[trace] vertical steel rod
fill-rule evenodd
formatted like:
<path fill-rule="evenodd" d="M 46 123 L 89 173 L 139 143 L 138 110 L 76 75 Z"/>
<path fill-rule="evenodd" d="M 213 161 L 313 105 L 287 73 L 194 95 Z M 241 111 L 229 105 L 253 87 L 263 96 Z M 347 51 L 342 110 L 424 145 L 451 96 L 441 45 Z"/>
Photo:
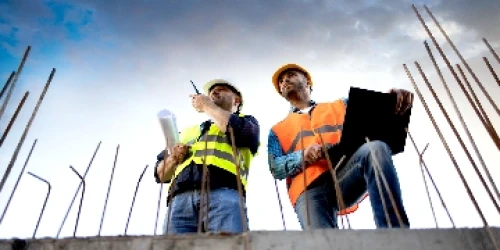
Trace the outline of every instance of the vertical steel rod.
<path fill-rule="evenodd" d="M 416 61 L 415 64 L 425 83 L 431 92 L 431 93 L 438 105 L 440 109 L 447 121 L 454 134 L 458 140 L 468 159 L 472 165 L 481 182 L 497 210 L 500 214 L 500 208 L 494 196 L 483 177 L 478 168 L 474 160 L 468 150 L 460 135 L 455 127 L 448 114 L 436 93 L 430 84 L 425 74 L 419 64 Z"/>
<path fill-rule="evenodd" d="M 482 38 L 483 41 L 487 47 L 494 57 L 499 64 L 500 62 L 500 58 L 498 54 L 497 54 L 489 43 L 486 38 Z"/>
<path fill-rule="evenodd" d="M 468 127 L 460 111 L 451 91 L 446 82 L 442 73 L 439 68 L 427 42 L 424 42 L 425 47 L 432 62 L 436 70 L 456 113 L 463 128 L 483 169 L 490 182 L 490 184 L 495 192 L 497 198 L 500 199 L 500 194 L 497 188 L 496 188 L 494 180 L 493 180 L 484 160 Z M 426 79 L 425 81 L 431 92 L 439 106 L 442 112 L 446 117 L 448 122 L 455 134 L 455 135 L 459 140 L 463 149 L 466 153 L 478 176 L 481 180 L 483 184 L 485 189 L 490 193 L 490 198 L 492 198 L 492 202 L 496 204 L 496 200 L 491 193 L 491 191 L 470 154 L 452 122 L 437 95 L 432 87 Z M 423 73 L 422 69 L 417 65 L 420 72 Z"/>
<path fill-rule="evenodd" d="M 107 193 L 104 206 L 102 213 L 99 230 L 98 232 L 98 236 L 100 236 L 103 225 L 105 215 L 107 207 L 108 201 L 110 194 L 111 187 L 115 171 L 120 145 L 118 143 L 116 150 L 113 166 L 111 173 L 108 186 Z"/>
<path fill-rule="evenodd" d="M 28 174 L 45 183 L 46 185 L 47 183 L 48 188 L 44 202 L 38 219 L 35 229 L 33 233 L 32 238 L 35 239 L 36 233 L 39 227 L 39 225 L 43 216 L 46 206 L 48 200 L 51 192 L 51 187 L 52 189 L 50 182 L 49 182 L 46 180 L 31 172 L 28 172 Z"/>
<path fill-rule="evenodd" d="M 483 59 L 489 70 L 496 82 L 497 82 L 498 86 L 500 86 L 500 80 L 497 75 L 493 68 L 489 62 L 489 60 L 485 57 L 483 57 Z"/>
<path fill-rule="evenodd" d="M 202 228 L 204 215 L 204 212 L 206 212 L 206 218 L 208 218 L 208 210 L 204 211 L 205 202 L 206 202 L 208 198 L 207 185 L 206 187 L 207 179 L 207 171 L 208 171 L 207 167 L 206 160 L 208 153 L 208 135 L 204 135 L 205 140 L 205 144 L 203 161 L 202 172 L 202 178 L 201 189 L 200 200 L 198 224 L 197 232 L 200 233 L 202 232 Z M 205 228 L 206 231 L 209 228 Z"/>
<path fill-rule="evenodd" d="M 19 141 L 14 153 L 9 163 L 0 183 L 0 194 L 6 181 L 14 165 L 20 150 L 22 146 L 36 115 L 45 95 L 49 87 L 55 73 L 56 69 L 54 68 L 53 68 L 51 73 L 43 90 L 41 94 L 34 110 Z"/>
<path fill-rule="evenodd" d="M 12 71 L 9 77 L 4 86 L 0 92 L 0 99 L 2 98 L 5 92 L 10 85 L 14 76 L 15 76 L 15 71 Z"/>
<path fill-rule="evenodd" d="M 303 194 L 305 199 L 306 211 L 306 216 L 305 231 L 309 230 L 311 226 L 310 221 L 309 201 L 308 197 L 307 186 L 306 168 L 305 157 L 304 138 L 304 132 L 302 127 L 301 126 L 300 135 L 300 140 L 302 152 L 302 157 L 301 161 L 302 169 L 304 190 Z"/>
<path fill-rule="evenodd" d="M 459 167 L 457 162 L 453 155 L 450 148 L 445 139 L 430 110 L 423 96 L 415 82 L 406 64 L 402 64 L 410 80 L 411 84 L 412 84 L 428 115 L 446 150 L 460 178 L 463 183 L 468 195 L 470 198 L 473 204 L 488 232 L 488 234 L 494 245 L 497 246 L 496 240 L 492 235 L 485 217 L 470 188 L 462 172 Z"/>
<path fill-rule="evenodd" d="M 71 202 L 67 210 L 63 220 L 59 228 L 57 233 L 56 238 L 59 238 L 59 236 L 62 230 L 66 220 L 68 216 L 79 192 L 82 185 L 84 183 L 80 182 Z M 101 141 L 100 140 L 95 150 L 87 167 L 84 173 L 83 177 L 85 180 L 85 178 L 88 173 L 98 151 L 100 147 L 101 143 Z"/>
<path fill-rule="evenodd" d="M 85 188 L 86 186 L 84 178 L 78 173 L 78 171 L 71 166 L 70 165 L 71 170 L 79 177 L 82 184 L 82 193 L 81 195 L 79 207 L 76 220 L 75 226 L 73 234 L 73 237 L 76 237 L 76 234 L 78 227 L 81 211 L 82 206 L 85 192 Z"/>
<path fill-rule="evenodd" d="M 139 186 L 144 175 L 149 165 L 146 165 L 142 172 L 141 173 L 139 178 L 137 182 L 134 194 L 130 208 L 128 216 L 124 233 L 124 235 L 127 235 L 128 229 L 129 224 L 136 198 L 139 187 Z"/>
<path fill-rule="evenodd" d="M 26 91 L 18 106 L 15 111 L 4 132 L 0 140 L 0 147 L 2 146 L 16 119 L 26 100 L 29 95 L 29 91 Z"/>
<path fill-rule="evenodd" d="M 274 183 L 278 201 L 279 203 L 280 210 L 283 226 L 284 231 L 286 231 L 286 225 L 284 216 L 282 203 L 280 195 L 277 181 L 274 177 L 275 176 L 274 169 L 274 156 L 271 154 L 269 154 L 268 157 L 271 170 L 271 173 L 273 177 Z"/>
<path fill-rule="evenodd" d="M 5 99 L 0 108 L 0 121 L 2 118 L 4 113 L 10 99 L 12 95 L 18 79 L 21 74 L 30 51 L 31 47 L 32 46 L 28 46 L 26 49 L 21 61 L 16 72 L 9 88 L 9 90 Z"/>
<path fill-rule="evenodd" d="M 36 145 L 37 141 L 37 139 L 35 139 L 30 150 L 28 155 L 23 166 L 19 175 L 17 179 L 13 189 L 10 195 L 6 205 L 4 209 L 0 218 L 0 224 L 1 224 L 5 216 L 10 204 L 13 197 L 16 191 L 21 178 L 26 168 L 32 153 Z"/>
<path fill-rule="evenodd" d="M 462 63 L 467 69 L 469 73 L 470 74 L 481 89 L 490 103 L 493 107 L 497 113 L 499 115 L 500 115 L 500 111 L 493 100 L 489 95 L 483 85 L 473 71 L 469 65 L 458 50 L 453 43 L 432 13 L 429 8 L 425 5 L 424 6 L 424 7 L 427 12 L 438 28 L 450 45 L 460 59 Z M 446 62 L 451 71 L 454 72 L 452 67 L 448 60 L 446 58 Z M 425 25 L 427 32 L 428 32 L 431 37 L 432 35 Z M 421 18 L 417 11 L 415 7 L 414 6 L 414 10 L 418 13 L 416 14 Z M 459 80 L 455 73 L 454 75 L 458 82 Z M 435 41 L 434 38 L 432 37 L 433 41 Z M 438 46 L 436 42 L 435 42 L 436 46 Z"/>

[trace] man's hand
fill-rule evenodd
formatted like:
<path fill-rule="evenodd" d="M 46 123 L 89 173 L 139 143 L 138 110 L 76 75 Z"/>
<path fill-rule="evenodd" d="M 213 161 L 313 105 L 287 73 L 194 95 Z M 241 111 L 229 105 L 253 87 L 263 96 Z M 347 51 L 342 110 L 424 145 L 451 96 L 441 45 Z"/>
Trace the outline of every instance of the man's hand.
<path fill-rule="evenodd" d="M 172 154 L 169 156 L 175 164 L 179 164 L 183 162 L 185 159 L 189 151 L 190 147 L 190 146 L 183 144 L 176 144 L 172 149 Z"/>
<path fill-rule="evenodd" d="M 412 107 L 413 101 L 413 93 L 403 89 L 396 89 L 394 88 L 389 90 L 390 95 L 391 94 L 396 94 L 397 98 L 396 106 L 395 109 L 395 113 L 398 114 L 404 114 L 408 109 Z"/>
<path fill-rule="evenodd" d="M 192 99 L 192 105 L 195 109 L 196 110 L 201 113 L 204 112 L 206 106 L 207 106 L 214 102 L 208 96 L 201 94 L 198 95 L 190 95 L 190 96 Z"/>
<path fill-rule="evenodd" d="M 317 162 L 322 156 L 322 150 L 321 146 L 317 144 L 313 144 L 305 149 L 304 152 L 304 160 L 306 163 L 307 164 L 311 164 Z"/>

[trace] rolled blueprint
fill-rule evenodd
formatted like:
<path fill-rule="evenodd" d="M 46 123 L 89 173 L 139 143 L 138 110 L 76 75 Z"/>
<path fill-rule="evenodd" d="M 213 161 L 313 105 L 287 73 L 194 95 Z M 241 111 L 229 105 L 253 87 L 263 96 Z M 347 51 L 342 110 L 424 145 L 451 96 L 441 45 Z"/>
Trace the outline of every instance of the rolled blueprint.
<path fill-rule="evenodd" d="M 176 121 L 176 117 L 175 114 L 168 110 L 165 109 L 158 112 L 157 116 L 159 120 L 166 142 L 167 149 L 171 152 L 171 150 L 179 141 L 179 134 Z"/>

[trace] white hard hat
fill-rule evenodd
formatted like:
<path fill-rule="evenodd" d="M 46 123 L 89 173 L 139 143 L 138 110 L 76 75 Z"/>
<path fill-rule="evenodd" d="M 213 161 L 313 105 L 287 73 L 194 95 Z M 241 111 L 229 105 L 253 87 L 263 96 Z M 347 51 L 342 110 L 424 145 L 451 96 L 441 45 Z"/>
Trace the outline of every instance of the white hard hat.
<path fill-rule="evenodd" d="M 222 79 L 214 79 L 212 80 L 207 82 L 203 87 L 205 94 L 208 96 L 213 87 L 214 87 L 218 85 L 223 85 L 227 86 L 240 97 L 241 101 L 240 105 L 240 109 L 243 105 L 243 97 L 241 91 L 233 84 L 226 80 Z"/>

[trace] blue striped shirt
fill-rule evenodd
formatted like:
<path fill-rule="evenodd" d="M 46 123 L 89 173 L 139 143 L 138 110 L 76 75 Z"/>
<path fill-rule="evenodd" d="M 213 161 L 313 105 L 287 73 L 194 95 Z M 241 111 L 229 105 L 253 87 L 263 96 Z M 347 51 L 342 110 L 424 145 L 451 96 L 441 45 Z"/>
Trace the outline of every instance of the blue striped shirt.
<path fill-rule="evenodd" d="M 273 174 L 275 179 L 281 180 L 296 175 L 302 171 L 302 150 L 298 150 L 288 154 L 285 154 L 279 142 L 278 138 L 274 132 L 270 129 L 267 146 L 268 154 L 268 162 L 270 170 Z M 342 98 L 347 107 L 348 98 Z M 293 109 L 291 112 L 296 112 L 299 110 Z"/>

